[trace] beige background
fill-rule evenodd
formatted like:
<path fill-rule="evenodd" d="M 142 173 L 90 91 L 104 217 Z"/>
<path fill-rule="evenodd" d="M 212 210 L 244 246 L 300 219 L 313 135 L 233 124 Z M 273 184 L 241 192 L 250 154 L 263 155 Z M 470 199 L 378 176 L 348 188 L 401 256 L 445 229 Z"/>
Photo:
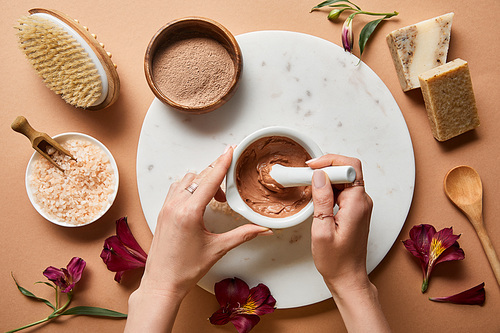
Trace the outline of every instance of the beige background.
<path fill-rule="evenodd" d="M 42 318 L 50 312 L 46 305 L 28 300 L 18 292 L 10 276 L 12 271 L 20 283 L 40 296 L 53 297 L 48 287 L 32 283 L 45 279 L 41 272 L 48 266 L 64 267 L 72 256 L 84 257 L 88 264 L 72 305 L 102 306 L 126 313 L 128 296 L 139 284 L 141 271 L 126 273 L 121 284 L 117 284 L 99 257 L 104 239 L 114 233 L 114 221 L 122 216 L 128 216 L 131 229 L 145 249 L 149 248 L 152 236 L 141 211 L 135 176 L 136 150 L 142 122 L 153 97 L 143 74 L 144 52 L 151 36 L 169 20 L 196 14 L 217 20 L 235 34 L 268 29 L 297 31 L 320 37 L 341 45 L 340 36 L 341 22 L 333 23 L 326 20 L 326 12 L 308 12 L 320 0 L 263 1 L 220 0 L 186 1 L 151 0 L 147 1 L 2 1 L 0 27 L 1 157 L 0 284 L 3 288 L 0 303 L 0 330 L 5 331 Z M 442 189 L 443 177 L 450 168 L 464 163 L 475 167 L 482 177 L 484 188 L 484 218 L 494 246 L 500 252 L 499 158 L 500 146 L 498 142 L 500 69 L 498 65 L 500 26 L 498 22 L 499 2 L 493 1 L 424 0 L 420 1 L 357 0 L 362 9 L 377 11 L 399 11 L 400 15 L 382 24 L 371 40 L 363 59 L 381 78 L 392 92 L 404 115 L 413 141 L 416 161 L 416 186 L 412 207 L 400 236 L 387 256 L 370 276 L 378 288 L 382 305 L 394 332 L 500 332 L 500 292 L 475 233 L 463 215 L 447 200 Z M 99 222 L 86 227 L 69 229 L 54 225 L 41 218 L 29 203 L 24 184 L 25 167 L 32 152 L 28 140 L 10 129 L 10 124 L 17 115 L 25 115 L 34 127 L 52 135 L 69 131 L 80 131 L 98 138 L 113 152 L 120 170 L 120 189 L 114 206 Z M 66 104 L 43 85 L 18 48 L 13 24 L 33 6 L 58 9 L 79 20 L 91 30 L 113 55 L 121 81 L 121 93 L 117 102 L 108 110 L 97 112 L 78 110 Z M 431 135 L 420 90 L 407 93 L 401 92 L 385 40 L 385 35 L 395 29 L 446 13 L 455 11 L 449 55 L 449 59 L 461 58 L 469 62 L 481 123 L 479 129 L 445 143 L 438 143 Z M 461 233 L 460 244 L 466 254 L 465 261 L 440 264 L 434 271 L 428 292 L 423 296 L 419 290 L 422 278 L 419 266 L 401 244 L 413 225 L 430 222 L 438 229 L 453 226 L 455 233 Z M 327 301 L 296 309 L 280 310 L 264 317 L 252 332 L 341 332 L 345 330 L 339 314 L 332 301 Z M 197 287 L 183 301 L 174 332 L 235 332 L 231 324 L 221 327 L 212 326 L 206 319 L 219 307 L 214 296 Z M 67 317 L 40 328 L 39 332 L 94 331 L 118 332 L 123 329 L 125 321 L 83 317 Z M 427 296 L 448 296 L 485 281 L 487 297 L 484 307 L 432 303 Z M 358 16 L 354 24 L 357 34 L 368 18 Z"/>

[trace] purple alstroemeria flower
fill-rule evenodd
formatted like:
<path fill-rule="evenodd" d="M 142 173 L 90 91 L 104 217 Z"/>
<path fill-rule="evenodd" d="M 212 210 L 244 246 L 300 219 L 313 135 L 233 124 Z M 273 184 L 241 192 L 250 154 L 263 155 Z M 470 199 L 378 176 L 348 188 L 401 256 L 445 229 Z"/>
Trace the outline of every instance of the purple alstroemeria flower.
<path fill-rule="evenodd" d="M 445 261 L 462 260 L 465 256 L 464 252 L 460 247 L 457 241 L 461 235 L 454 235 L 452 227 L 442 229 L 438 233 L 432 225 L 425 224 L 421 224 L 413 227 L 410 231 L 410 239 L 403 241 L 404 245 L 409 252 L 419 259 L 423 273 L 423 283 L 421 289 L 423 294 L 427 289 L 431 273 L 435 265 Z"/>
<path fill-rule="evenodd" d="M 346 52 L 348 52 L 352 53 L 354 40 L 353 33 L 352 23 L 354 16 L 350 15 L 344 22 L 341 32 L 341 36 L 343 47 Z"/>
<path fill-rule="evenodd" d="M 124 217 L 116 221 L 116 235 L 110 237 L 105 240 L 104 246 L 100 256 L 110 271 L 116 272 L 114 279 L 119 283 L 125 271 L 138 268 L 145 266 L 147 255 L 137 242 L 132 234 L 127 222 L 127 218 Z"/>
<path fill-rule="evenodd" d="M 456 304 L 477 305 L 483 305 L 485 301 L 485 295 L 484 282 L 474 287 L 462 292 L 455 295 L 450 296 L 446 297 L 438 297 L 428 298 L 432 301 L 439 302 L 447 302 Z"/>
<path fill-rule="evenodd" d="M 270 293 L 269 288 L 262 283 L 251 289 L 244 281 L 238 278 L 227 278 L 215 284 L 215 296 L 221 307 L 210 317 L 210 322 L 215 325 L 223 325 L 231 321 L 239 333 L 248 333 L 260 320 L 259 316 L 274 312 L 276 301 Z"/>
<path fill-rule="evenodd" d="M 72 291 L 75 285 L 81 278 L 84 269 L 87 263 L 82 259 L 74 256 L 68 264 L 66 268 L 61 268 L 59 269 L 52 266 L 47 267 L 42 274 L 46 277 L 62 290 L 60 292 L 67 293 Z"/>

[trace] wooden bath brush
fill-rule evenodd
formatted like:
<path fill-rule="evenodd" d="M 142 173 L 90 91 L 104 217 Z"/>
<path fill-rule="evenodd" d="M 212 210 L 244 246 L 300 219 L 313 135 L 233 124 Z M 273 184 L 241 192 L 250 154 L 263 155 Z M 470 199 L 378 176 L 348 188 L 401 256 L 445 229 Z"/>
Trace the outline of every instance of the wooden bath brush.
<path fill-rule="evenodd" d="M 29 10 L 30 15 L 20 18 L 16 27 L 21 48 L 39 75 L 44 81 L 47 87 L 59 95 L 68 103 L 74 106 L 91 110 L 103 109 L 111 105 L 118 97 L 120 83 L 115 64 L 111 60 L 111 54 L 104 49 L 104 45 L 98 42 L 95 35 L 90 33 L 87 28 L 79 24 L 79 22 L 58 11 L 37 8 Z"/>

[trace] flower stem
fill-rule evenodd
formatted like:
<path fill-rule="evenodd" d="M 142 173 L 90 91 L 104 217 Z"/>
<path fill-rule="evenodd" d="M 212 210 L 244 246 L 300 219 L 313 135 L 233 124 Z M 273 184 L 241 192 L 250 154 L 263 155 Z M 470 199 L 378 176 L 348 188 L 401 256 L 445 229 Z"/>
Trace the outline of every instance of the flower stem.
<path fill-rule="evenodd" d="M 60 313 L 64 311 L 69 305 L 72 299 L 72 291 L 70 291 L 67 295 L 68 298 L 66 303 L 60 308 L 59 308 L 55 311 L 48 317 L 49 319 L 54 318 L 61 315 Z"/>
<path fill-rule="evenodd" d="M 61 312 L 63 312 L 69 305 L 71 301 L 72 297 L 72 292 L 67 293 L 68 298 L 67 302 L 60 308 L 58 308 L 52 313 L 47 317 L 38 321 L 32 323 L 13 330 L 6 332 L 8 333 L 15 332 L 34 326 L 48 321 L 59 316 L 61 316 Z M 58 304 L 58 297 L 57 293 L 58 288 L 56 288 L 56 304 Z"/>
<path fill-rule="evenodd" d="M 421 292 L 424 293 L 425 293 L 428 287 L 429 280 L 428 279 L 424 279 L 424 280 L 421 287 Z"/>
<path fill-rule="evenodd" d="M 390 17 L 398 15 L 399 13 L 395 11 L 391 13 L 378 13 L 362 11 L 358 11 L 358 14 L 363 14 L 375 16 L 385 16 Z"/>
<path fill-rule="evenodd" d="M 43 323 L 49 321 L 51 319 L 50 316 L 48 317 L 43 319 L 32 323 L 10 331 L 6 332 L 7 333 L 15 332 L 20 331 L 27 328 Z"/>
<path fill-rule="evenodd" d="M 354 6 L 354 8 L 355 6 L 357 10 L 361 10 L 361 8 L 352 2 L 346 0 L 345 2 L 346 2 Z"/>

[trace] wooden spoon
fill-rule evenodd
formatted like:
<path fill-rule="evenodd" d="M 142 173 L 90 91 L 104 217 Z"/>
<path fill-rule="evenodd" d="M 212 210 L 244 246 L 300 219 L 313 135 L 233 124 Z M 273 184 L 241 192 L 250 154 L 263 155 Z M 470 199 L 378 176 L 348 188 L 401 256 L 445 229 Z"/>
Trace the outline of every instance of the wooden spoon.
<path fill-rule="evenodd" d="M 484 226 L 482 212 L 482 185 L 480 177 L 476 170 L 468 166 L 457 166 L 449 171 L 444 178 L 444 190 L 447 196 L 466 216 L 475 229 L 494 273 L 498 284 L 500 285 L 500 263 L 497 255 L 493 247 L 490 239 Z"/>

